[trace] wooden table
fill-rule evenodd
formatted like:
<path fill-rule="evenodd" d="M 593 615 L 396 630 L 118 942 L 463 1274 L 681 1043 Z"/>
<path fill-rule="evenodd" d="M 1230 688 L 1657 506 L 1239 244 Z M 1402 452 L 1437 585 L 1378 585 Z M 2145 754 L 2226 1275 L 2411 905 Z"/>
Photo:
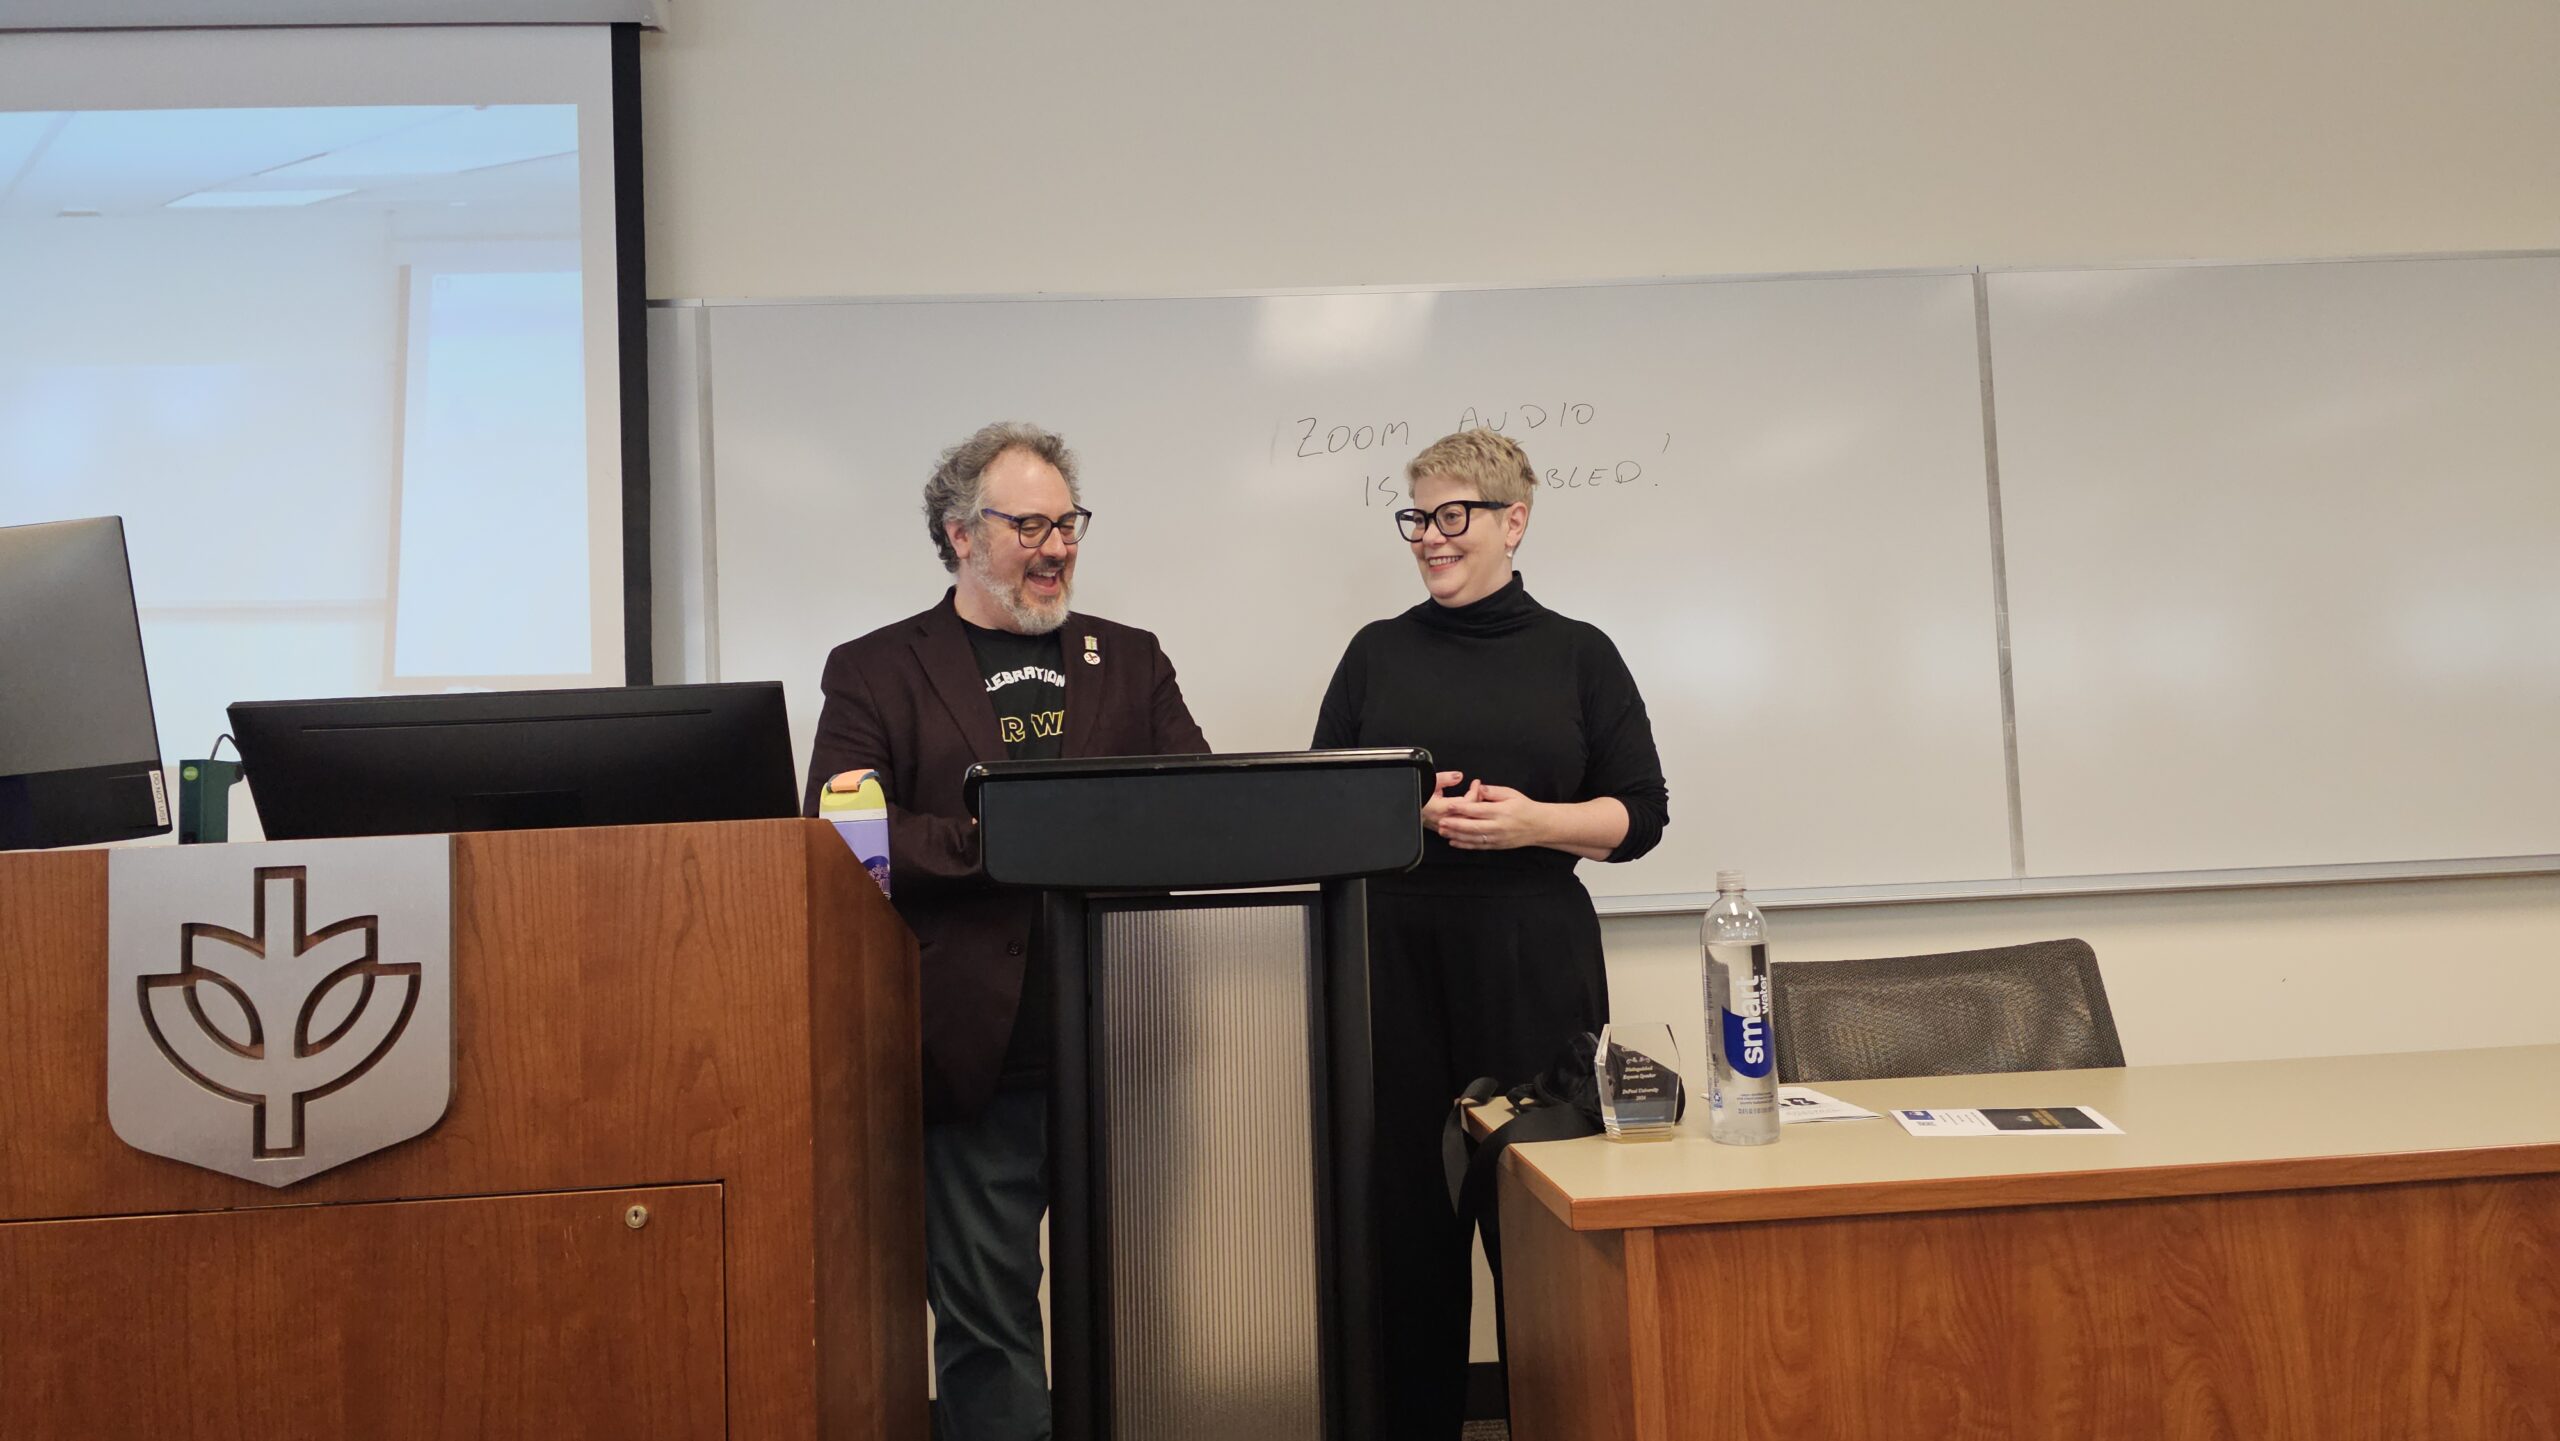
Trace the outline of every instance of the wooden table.
<path fill-rule="evenodd" d="M 1675 1140 L 1632 1144 L 1598 1138 L 1512 1147 L 1501 1180 L 1513 1433 L 1521 1441 L 1687 1438 L 1842 1441 L 1846 1438 L 2560 1438 L 2560 1045 L 2451 1052 L 1842 1083 L 1818 1089 L 1869 1108 L 2090 1105 L 2127 1134 L 1917 1139 L 1889 1119 L 1792 1126 L 1769 1148 L 1714 1146 L 1695 1115 Z"/>

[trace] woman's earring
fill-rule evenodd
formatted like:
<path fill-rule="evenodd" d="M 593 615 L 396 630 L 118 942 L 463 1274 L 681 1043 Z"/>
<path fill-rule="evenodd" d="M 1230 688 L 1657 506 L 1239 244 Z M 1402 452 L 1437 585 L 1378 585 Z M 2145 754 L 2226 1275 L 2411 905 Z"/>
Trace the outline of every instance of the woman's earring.
<path fill-rule="evenodd" d="M 1516 547 L 1506 547 L 1506 560 L 1516 557 Z"/>

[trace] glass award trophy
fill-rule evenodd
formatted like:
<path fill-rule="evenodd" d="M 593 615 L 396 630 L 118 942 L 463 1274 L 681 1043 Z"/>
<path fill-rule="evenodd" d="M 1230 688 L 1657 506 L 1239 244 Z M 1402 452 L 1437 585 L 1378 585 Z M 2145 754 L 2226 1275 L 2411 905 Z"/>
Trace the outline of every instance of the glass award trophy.
<path fill-rule="evenodd" d="M 1685 1108 L 1685 1094 L 1678 1068 L 1678 1052 L 1667 1023 L 1611 1023 L 1601 1031 L 1595 1056 L 1595 1070 L 1603 1122 L 1609 1137 L 1625 1140 L 1670 1138 Z"/>

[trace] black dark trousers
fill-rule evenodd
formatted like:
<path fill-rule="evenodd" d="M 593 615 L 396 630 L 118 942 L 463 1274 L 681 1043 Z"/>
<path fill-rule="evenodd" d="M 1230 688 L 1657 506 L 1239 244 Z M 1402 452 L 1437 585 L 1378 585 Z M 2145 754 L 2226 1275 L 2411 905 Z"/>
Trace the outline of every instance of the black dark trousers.
<path fill-rule="evenodd" d="M 1369 928 L 1384 1352 L 1388 1436 L 1396 1441 L 1454 1441 L 1462 1428 L 1470 1314 L 1470 1238 L 1459 1230 L 1443 1178 L 1439 1135 L 1450 1105 L 1471 1080 L 1490 1075 L 1506 1086 L 1532 1079 L 1580 1032 L 1597 1031 L 1608 1015 L 1599 925 L 1587 892 L 1567 875 L 1487 895 L 1418 888 L 1416 878 L 1371 883 Z"/>

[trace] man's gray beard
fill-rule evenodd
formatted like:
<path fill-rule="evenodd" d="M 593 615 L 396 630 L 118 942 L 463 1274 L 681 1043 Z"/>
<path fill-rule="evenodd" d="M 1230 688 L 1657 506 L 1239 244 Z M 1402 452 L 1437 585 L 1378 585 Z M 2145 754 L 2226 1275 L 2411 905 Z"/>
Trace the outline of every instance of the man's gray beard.
<path fill-rule="evenodd" d="M 1070 611 L 1071 587 L 1064 570 L 1060 570 L 1061 590 L 1053 613 L 1034 609 L 1024 604 L 1020 597 L 1018 586 L 1005 587 L 993 574 L 984 548 L 974 550 L 966 561 L 988 595 L 1013 623 L 1020 634 L 1043 635 L 1054 631 L 1063 625 Z"/>

